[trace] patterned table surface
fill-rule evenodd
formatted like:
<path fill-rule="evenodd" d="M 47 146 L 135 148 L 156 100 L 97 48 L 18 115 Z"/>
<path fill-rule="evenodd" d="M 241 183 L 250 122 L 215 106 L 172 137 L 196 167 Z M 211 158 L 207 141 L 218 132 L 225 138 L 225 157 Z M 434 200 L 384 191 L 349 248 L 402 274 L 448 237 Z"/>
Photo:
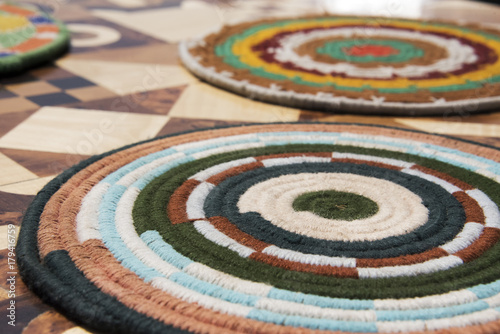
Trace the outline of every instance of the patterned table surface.
<path fill-rule="evenodd" d="M 210 86 L 196 79 L 180 65 L 177 55 L 177 45 L 180 40 L 199 35 L 224 23 L 267 16 L 291 16 L 307 12 L 318 13 L 327 11 L 332 13 L 395 16 L 477 22 L 500 28 L 500 7 L 470 1 L 426 1 L 300 0 L 104 0 L 42 0 L 34 2 L 68 24 L 73 36 L 71 52 L 51 65 L 32 70 L 20 76 L 0 78 L 0 197 L 0 333 L 83 333 L 87 332 L 43 303 L 24 287 L 19 275 L 15 273 L 15 298 L 9 298 L 9 255 L 7 233 L 12 225 L 19 226 L 24 212 L 36 193 L 57 174 L 89 156 L 141 140 L 182 131 L 224 125 L 258 122 L 331 121 L 390 125 L 452 135 L 500 147 L 500 113 L 487 113 L 472 115 L 466 110 L 458 110 L 440 117 L 415 118 L 338 115 L 281 107 L 249 100 Z M 15 299 L 15 327 L 7 325 L 7 306 Z"/>

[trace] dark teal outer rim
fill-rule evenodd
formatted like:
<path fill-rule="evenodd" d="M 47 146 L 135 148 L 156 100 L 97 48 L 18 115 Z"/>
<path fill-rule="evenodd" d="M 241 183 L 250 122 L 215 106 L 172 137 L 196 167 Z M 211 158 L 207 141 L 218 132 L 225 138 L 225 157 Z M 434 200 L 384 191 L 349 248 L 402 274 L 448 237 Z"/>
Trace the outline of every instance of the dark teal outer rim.
<path fill-rule="evenodd" d="M 209 131 L 216 129 L 278 124 L 315 124 L 352 125 L 390 129 L 436 136 L 459 141 L 493 149 L 500 151 L 500 148 L 489 145 L 445 135 L 428 133 L 423 131 L 373 124 L 351 123 L 299 122 L 278 122 L 274 123 L 255 123 L 243 125 L 233 125 L 187 131 L 177 133 L 142 141 L 100 154 L 80 162 L 65 171 L 52 180 L 37 194 L 24 215 L 16 247 L 16 258 L 20 275 L 27 286 L 46 303 L 50 305 L 79 325 L 100 333 L 190 333 L 190 332 L 167 325 L 127 307 L 113 297 L 103 293 L 93 283 L 86 279 L 84 275 L 74 264 L 69 256 L 67 251 L 61 250 L 50 252 L 44 259 L 40 259 L 37 238 L 38 229 L 41 215 L 47 202 L 55 192 L 75 174 L 103 158 L 121 151 L 140 145 L 161 139 L 178 136 L 184 134 Z"/>

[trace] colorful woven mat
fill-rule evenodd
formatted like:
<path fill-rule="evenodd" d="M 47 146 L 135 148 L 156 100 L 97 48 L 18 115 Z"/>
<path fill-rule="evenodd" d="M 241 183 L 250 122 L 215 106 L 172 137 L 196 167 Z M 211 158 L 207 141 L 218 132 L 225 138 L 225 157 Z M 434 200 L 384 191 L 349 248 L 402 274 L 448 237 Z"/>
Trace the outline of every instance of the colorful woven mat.
<path fill-rule="evenodd" d="M 45 13 L 32 6 L 0 1 L 0 74 L 13 74 L 55 58 L 67 50 L 69 46 L 69 33 L 62 23 L 55 20 Z"/>
<path fill-rule="evenodd" d="M 140 143 L 88 159 L 52 180 L 36 197 L 25 216 L 17 245 L 18 261 L 23 279 L 40 297 L 77 322 L 106 333 L 319 333 L 326 331 L 341 333 L 389 332 L 440 333 L 498 333 L 500 329 L 500 149 L 438 135 L 387 127 L 351 124 L 294 124 L 255 125 L 190 132 Z"/>
<path fill-rule="evenodd" d="M 185 66 L 195 74 L 208 82 L 247 97 L 293 107 L 341 112 L 376 114 L 423 115 L 432 114 L 465 114 L 500 107 L 500 31 L 482 29 L 477 26 L 389 18 L 320 16 L 291 19 L 264 20 L 225 27 L 200 39 L 182 43 L 180 47 L 180 54 Z"/>

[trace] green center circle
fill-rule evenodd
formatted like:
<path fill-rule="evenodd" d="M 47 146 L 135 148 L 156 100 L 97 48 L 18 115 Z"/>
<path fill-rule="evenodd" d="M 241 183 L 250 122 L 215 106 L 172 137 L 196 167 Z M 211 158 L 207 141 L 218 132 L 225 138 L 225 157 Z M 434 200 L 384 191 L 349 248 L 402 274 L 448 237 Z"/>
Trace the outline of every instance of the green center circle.
<path fill-rule="evenodd" d="M 370 217 L 377 213 L 379 208 L 375 202 L 368 198 L 357 194 L 332 190 L 325 191 L 308 192 L 301 195 L 296 198 L 292 204 L 294 211 L 307 211 L 324 218 L 338 220 L 351 221 Z"/>
<path fill-rule="evenodd" d="M 334 41 L 325 43 L 323 46 L 317 48 L 316 52 L 320 54 L 324 54 L 336 59 L 351 62 L 358 62 L 362 63 L 373 62 L 385 62 L 390 63 L 401 62 L 405 62 L 417 57 L 421 57 L 425 54 L 423 50 L 409 43 L 396 40 L 378 40 L 356 39 L 349 39 L 351 40 Z M 356 46 L 363 46 L 365 45 L 374 45 L 387 46 L 392 48 L 398 50 L 398 54 L 394 54 L 386 56 L 375 56 L 371 55 L 361 56 L 354 56 L 348 54 L 344 51 Z"/>

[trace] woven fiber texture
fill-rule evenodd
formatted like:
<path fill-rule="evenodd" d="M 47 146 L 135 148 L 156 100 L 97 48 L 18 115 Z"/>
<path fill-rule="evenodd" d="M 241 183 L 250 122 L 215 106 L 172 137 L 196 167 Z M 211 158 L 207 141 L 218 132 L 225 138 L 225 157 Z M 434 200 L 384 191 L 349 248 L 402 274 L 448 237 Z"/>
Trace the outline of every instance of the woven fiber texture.
<path fill-rule="evenodd" d="M 195 74 L 210 83 L 250 98 L 293 107 L 341 112 L 372 114 L 425 115 L 434 114 L 469 113 L 500 107 L 500 31 L 484 29 L 477 26 L 390 18 L 363 17 L 316 16 L 288 19 L 270 19 L 224 27 L 199 39 L 183 42 L 180 46 L 180 55 L 185 66 Z"/>
<path fill-rule="evenodd" d="M 279 123 L 214 129 L 180 134 L 140 143 L 88 159 L 55 178 L 36 196 L 24 218 L 17 247 L 19 268 L 25 283 L 44 300 L 80 324 L 105 333 L 326 333 L 498 333 L 500 329 L 500 210 L 500 151 L 496 148 L 444 136 L 387 127 L 352 124 Z"/>
<path fill-rule="evenodd" d="M 22 71 L 27 68 L 49 61 L 59 56 L 68 49 L 70 40 L 69 33 L 63 24 L 52 18 L 47 14 L 32 6 L 0 1 L 0 74 L 15 74 Z"/>

